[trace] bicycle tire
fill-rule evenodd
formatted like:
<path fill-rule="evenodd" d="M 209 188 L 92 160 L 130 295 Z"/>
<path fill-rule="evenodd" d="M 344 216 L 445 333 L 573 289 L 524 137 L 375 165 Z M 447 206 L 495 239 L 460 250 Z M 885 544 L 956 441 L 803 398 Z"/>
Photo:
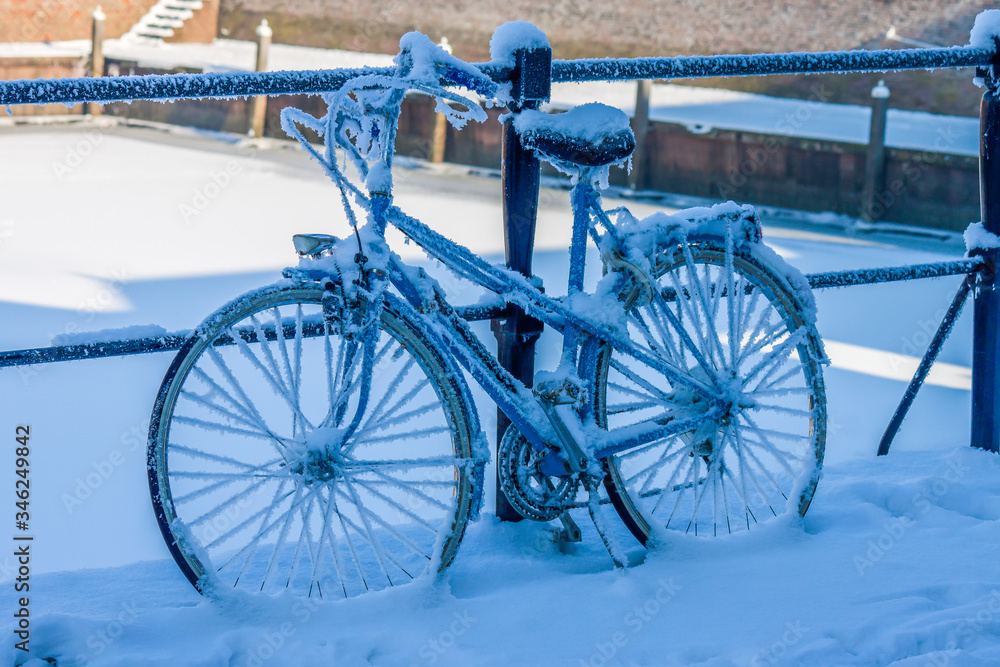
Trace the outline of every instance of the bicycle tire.
<path fill-rule="evenodd" d="M 712 370 L 719 386 L 740 387 L 727 413 L 708 428 L 679 434 L 603 459 L 604 484 L 614 508 L 636 539 L 646 546 L 660 530 L 668 529 L 701 535 L 733 534 L 791 510 L 804 516 L 812 500 L 821 472 L 826 436 L 826 405 L 820 337 L 802 297 L 753 243 L 740 243 L 724 238 L 675 239 L 657 249 L 651 258 L 653 291 L 631 282 L 619 296 L 626 308 L 629 338 L 648 351 L 665 358 L 705 382 L 713 376 L 688 354 L 677 328 L 678 322 Z M 671 385 L 667 378 L 594 338 L 584 345 L 581 377 L 592 377 L 590 409 L 599 427 L 612 430 L 648 419 L 690 416 L 703 409 L 693 391 Z M 674 320 L 664 314 L 669 308 Z"/>
<path fill-rule="evenodd" d="M 226 588 L 309 597 L 350 596 L 406 583 L 427 572 L 444 570 L 453 560 L 467 524 L 481 502 L 483 457 L 474 455 L 479 428 L 466 385 L 449 358 L 430 339 L 406 304 L 388 294 L 377 327 L 370 397 L 352 436 L 343 437 L 358 407 L 364 361 L 358 343 L 338 333 L 339 314 L 323 308 L 324 289 L 317 284 L 272 286 L 246 294 L 209 317 L 179 351 L 163 380 L 152 414 L 148 448 L 148 481 L 158 524 L 173 558 L 191 584 L 204 595 Z"/>

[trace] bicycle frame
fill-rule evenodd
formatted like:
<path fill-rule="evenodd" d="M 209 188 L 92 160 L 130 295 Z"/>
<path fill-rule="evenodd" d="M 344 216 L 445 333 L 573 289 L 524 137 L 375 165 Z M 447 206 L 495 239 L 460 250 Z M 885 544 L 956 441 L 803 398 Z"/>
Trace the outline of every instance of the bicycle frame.
<path fill-rule="evenodd" d="M 729 408 L 711 366 L 670 309 L 663 309 L 670 326 L 677 332 L 681 344 L 704 371 L 709 384 L 691 376 L 690 369 L 681 369 L 633 345 L 626 335 L 572 308 L 573 298 L 582 296 L 587 238 L 602 241 L 591 218 L 602 224 L 615 248 L 625 249 L 591 182 L 596 172 L 581 173 L 572 193 L 573 223 L 567 300 L 559 300 L 545 294 L 520 273 L 492 265 L 405 213 L 392 203 L 391 169 L 396 125 L 405 88 L 395 84 L 372 106 L 360 105 L 361 112 L 370 116 L 376 108 L 380 128 L 366 141 L 376 141 L 381 147 L 377 156 L 363 155 L 355 145 L 343 145 L 350 138 L 338 136 L 341 119 L 322 121 L 300 113 L 291 115 L 285 129 L 319 160 L 340 190 L 347 217 L 355 228 L 358 222 L 349 202 L 352 197 L 368 211 L 370 223 L 383 246 L 386 227 L 391 224 L 453 272 L 498 295 L 508 305 L 516 305 L 530 316 L 564 333 L 562 358 L 557 374 L 579 387 L 577 351 L 588 337 L 599 340 L 662 374 L 672 385 L 683 387 L 706 400 L 709 409 L 695 417 L 660 423 L 653 419 L 610 433 L 597 427 L 595 422 L 572 417 L 579 427 L 568 427 L 578 434 L 569 438 L 582 450 L 572 454 L 580 468 L 581 457 L 601 458 L 696 428 L 706 421 L 719 419 Z M 553 423 L 552 413 L 534 392 L 508 372 L 471 331 L 433 280 L 420 285 L 394 254 L 388 251 L 387 277 L 368 280 L 387 279 L 412 307 L 437 321 L 432 336 L 456 358 L 524 436 L 540 451 L 566 442 L 565 428 Z M 376 159 L 379 176 L 367 195 L 347 180 L 337 165 L 333 147 L 340 142 L 366 180 L 371 176 L 366 161 Z M 326 136 L 326 156 L 321 156 L 304 138 L 294 122 L 305 122 Z M 625 288 L 631 278 L 612 269 L 619 277 L 617 292 Z M 352 94 L 373 83 L 366 80 L 363 85 L 350 88 Z M 560 465 L 552 465 L 553 474 L 565 474 Z M 462 81 L 462 85 L 475 90 L 475 81 Z M 336 99 L 327 103 L 340 115 Z M 450 96 L 474 108 L 479 104 Z M 653 290 L 653 299 L 666 299 Z M 565 396 L 559 396 L 558 403 L 566 403 Z M 381 295 L 380 286 L 371 291 Z"/>
<path fill-rule="evenodd" d="M 505 302 L 518 305 L 530 315 L 564 333 L 563 372 L 568 361 L 576 361 L 575 351 L 584 336 L 592 336 L 660 372 L 674 384 L 684 386 L 707 400 L 711 407 L 700 416 L 666 423 L 641 423 L 614 433 L 604 431 L 591 424 L 583 426 L 591 456 L 599 458 L 622 452 L 665 437 L 692 430 L 707 421 L 717 419 L 727 410 L 717 387 L 708 385 L 690 376 L 689 372 L 634 347 L 630 341 L 606 325 L 580 314 L 561 300 L 547 295 L 518 273 L 489 264 L 466 248 L 448 239 L 392 204 L 390 195 L 375 194 L 371 200 L 372 221 L 381 237 L 390 223 L 454 272 L 499 295 Z M 428 297 L 426 285 L 417 284 L 397 257 L 391 254 L 387 279 L 417 311 L 434 318 L 439 325 L 433 328 L 439 343 L 449 350 L 525 437 L 539 450 L 559 442 L 538 396 L 501 366 L 494 355 L 483 345 L 435 284 L 432 297 Z M 592 215 L 605 222 L 608 229 L 612 227 L 591 185 L 582 182 L 573 189 L 574 229 L 570 252 L 573 259 L 570 278 L 570 294 L 582 290 L 587 235 L 597 235 L 590 223 Z M 681 341 L 699 364 L 707 370 L 710 366 L 679 322 L 674 322 Z M 668 317 L 674 316 L 665 308 Z"/>

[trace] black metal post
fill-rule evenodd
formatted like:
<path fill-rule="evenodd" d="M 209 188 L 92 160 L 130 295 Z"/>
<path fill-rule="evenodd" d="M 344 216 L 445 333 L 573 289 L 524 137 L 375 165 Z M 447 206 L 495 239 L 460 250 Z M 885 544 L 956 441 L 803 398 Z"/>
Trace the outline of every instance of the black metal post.
<path fill-rule="evenodd" d="M 522 146 L 510 121 L 503 125 L 502 168 L 503 208 L 506 266 L 530 277 L 538 201 L 540 166 L 538 158 Z M 529 387 L 533 384 L 535 343 L 543 328 L 542 322 L 530 317 L 519 308 L 512 307 L 510 317 L 492 320 L 492 327 L 498 343 L 498 359 L 505 368 Z M 516 65 L 512 80 L 512 98 L 511 111 L 538 107 L 541 102 L 548 100 L 551 86 L 551 49 L 518 50 L 515 55 Z M 496 479 L 496 516 L 502 520 L 517 521 L 524 518 L 509 504 Z M 497 423 L 497 444 L 501 441 L 510 421 L 498 408 Z"/>
<path fill-rule="evenodd" d="M 985 263 L 978 275 L 974 300 L 974 335 L 972 365 L 972 407 L 971 446 L 994 452 L 1000 451 L 1000 344 L 1000 295 L 996 269 L 998 249 L 983 249 L 975 251 Z M 994 53 L 992 71 L 980 71 L 989 84 L 981 102 L 980 167 L 982 221 L 987 231 L 1000 235 L 1000 93 L 997 88 L 998 54 Z"/>
<path fill-rule="evenodd" d="M 637 81 L 636 104 L 635 112 L 632 121 L 632 127 L 635 138 L 636 147 L 633 153 L 631 169 L 628 179 L 628 187 L 633 190 L 639 190 L 645 188 L 647 146 L 649 125 L 649 111 L 652 82 L 644 79 Z"/>
<path fill-rule="evenodd" d="M 885 140 L 889 91 L 881 79 L 871 92 L 872 111 L 869 142 L 866 157 L 866 168 L 862 196 L 861 218 L 867 222 L 877 221 L 887 212 L 882 203 L 875 200 L 883 195 L 885 180 L 886 156 Z"/>
<path fill-rule="evenodd" d="M 883 435 L 877 450 L 877 456 L 887 455 L 892 442 L 899 430 L 917 394 L 929 374 L 930 370 L 961 311 L 966 301 L 975 277 L 967 276 L 963 280 L 952 302 L 921 361 Z"/>

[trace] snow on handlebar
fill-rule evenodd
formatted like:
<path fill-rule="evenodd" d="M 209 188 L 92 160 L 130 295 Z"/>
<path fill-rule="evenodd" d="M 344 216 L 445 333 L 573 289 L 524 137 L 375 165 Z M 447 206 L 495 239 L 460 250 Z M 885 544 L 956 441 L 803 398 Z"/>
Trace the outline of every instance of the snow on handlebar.
<path fill-rule="evenodd" d="M 415 88 L 429 92 L 444 86 L 456 85 L 471 90 L 492 103 L 507 101 L 507 91 L 474 66 L 450 54 L 424 34 L 415 31 L 405 34 L 400 41 L 400 51 L 395 60 L 396 64 L 402 68 L 405 78 L 412 82 Z"/>

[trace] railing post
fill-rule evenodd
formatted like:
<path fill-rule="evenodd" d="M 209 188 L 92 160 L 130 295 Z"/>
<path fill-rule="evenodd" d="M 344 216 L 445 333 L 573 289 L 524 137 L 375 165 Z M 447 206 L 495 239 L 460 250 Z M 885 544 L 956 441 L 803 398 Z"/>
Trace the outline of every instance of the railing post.
<path fill-rule="evenodd" d="M 104 67 L 103 44 L 105 29 L 105 24 L 106 16 L 103 12 L 101 6 L 98 5 L 92 14 L 92 33 L 90 77 L 99 77 L 103 76 Z M 85 105 L 85 110 L 87 114 L 94 115 L 100 115 L 103 111 L 102 106 L 96 103 L 90 102 Z"/>
<path fill-rule="evenodd" d="M 267 72 L 269 48 L 273 32 L 265 17 L 256 29 L 257 47 L 256 55 L 255 72 Z M 266 116 L 267 96 L 261 95 L 253 98 L 251 128 L 251 136 L 258 137 L 263 137 Z"/>
<path fill-rule="evenodd" d="M 869 141 L 866 157 L 866 163 L 862 196 L 861 217 L 867 222 L 872 222 L 882 218 L 885 212 L 882 202 L 876 202 L 876 197 L 884 191 L 886 158 L 885 141 L 888 101 L 890 94 L 889 88 L 885 86 L 884 81 L 880 80 L 871 92 L 871 102 L 872 110 Z M 881 210 L 876 214 L 876 206 Z"/>
<path fill-rule="evenodd" d="M 636 145 L 632 157 L 631 170 L 628 177 L 628 187 L 633 190 L 639 190 L 645 187 L 646 156 L 647 150 L 646 146 L 649 126 L 649 107 L 652 81 L 645 79 L 639 79 L 637 85 L 635 111 L 632 121 L 632 126 Z"/>
<path fill-rule="evenodd" d="M 445 114 L 441 113 L 436 113 L 432 136 L 430 158 L 431 162 L 436 163 L 442 163 L 444 159 L 446 147 L 447 129 L 447 120 Z M 447 38 L 443 36 L 437 45 L 449 54 L 452 54 L 452 48 Z"/>
<path fill-rule="evenodd" d="M 503 188 L 503 213 L 506 266 L 530 277 L 538 202 L 540 163 L 534 153 L 523 148 L 511 122 L 503 124 L 501 179 Z M 542 323 L 512 305 L 509 317 L 492 320 L 492 328 L 498 341 L 498 358 L 501 364 L 517 378 L 530 387 L 533 383 L 535 343 L 542 330 Z M 515 70 L 512 81 L 512 96 L 511 111 L 537 107 L 549 98 L 551 85 L 551 48 L 519 49 L 515 54 Z M 502 520 L 516 521 L 522 518 L 504 496 L 497 475 L 496 486 L 496 516 Z M 498 409 L 497 422 L 497 440 L 498 446 L 510 422 L 506 415 Z"/>
<path fill-rule="evenodd" d="M 999 249 L 981 249 L 973 252 L 983 257 L 984 265 L 976 280 L 974 303 L 974 334 L 972 364 L 972 407 L 971 446 L 994 452 L 1000 451 L 1000 329 L 1000 284 L 996 269 Z M 980 193 L 982 221 L 987 231 L 1000 235 L 1000 93 L 996 76 L 1000 71 L 997 52 L 991 72 L 981 72 L 988 83 L 981 102 L 980 163 Z"/>

